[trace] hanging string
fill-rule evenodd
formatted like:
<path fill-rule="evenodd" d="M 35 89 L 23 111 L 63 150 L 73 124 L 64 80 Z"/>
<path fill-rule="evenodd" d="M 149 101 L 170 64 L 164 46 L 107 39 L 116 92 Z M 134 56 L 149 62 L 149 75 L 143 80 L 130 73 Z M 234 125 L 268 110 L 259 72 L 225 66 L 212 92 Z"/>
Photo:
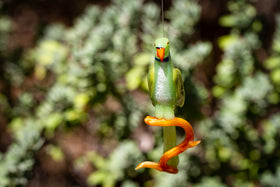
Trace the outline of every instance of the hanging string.
<path fill-rule="evenodd" d="M 163 4 L 163 0 L 161 0 L 161 5 L 162 19 L 162 30 L 163 38 L 165 36 L 164 29 L 164 17 Z"/>

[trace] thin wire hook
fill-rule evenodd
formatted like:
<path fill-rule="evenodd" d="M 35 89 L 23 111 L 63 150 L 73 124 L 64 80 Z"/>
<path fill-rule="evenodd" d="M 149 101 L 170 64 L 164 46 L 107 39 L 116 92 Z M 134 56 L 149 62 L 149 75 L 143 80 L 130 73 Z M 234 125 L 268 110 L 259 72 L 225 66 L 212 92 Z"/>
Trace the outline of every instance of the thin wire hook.
<path fill-rule="evenodd" d="M 162 15 L 161 13 L 162 17 L 162 30 L 163 38 L 165 36 L 164 29 L 164 17 L 163 4 L 163 0 L 161 0 L 161 9 Z"/>

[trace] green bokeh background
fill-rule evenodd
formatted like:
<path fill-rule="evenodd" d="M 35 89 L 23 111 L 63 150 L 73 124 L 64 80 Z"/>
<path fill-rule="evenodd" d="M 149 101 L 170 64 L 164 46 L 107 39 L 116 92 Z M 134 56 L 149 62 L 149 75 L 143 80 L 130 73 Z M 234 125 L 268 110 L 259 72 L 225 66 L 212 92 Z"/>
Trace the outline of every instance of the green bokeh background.
<path fill-rule="evenodd" d="M 176 110 L 176 116 L 186 119 L 193 125 L 196 140 L 202 140 L 201 144 L 180 155 L 179 172 L 176 176 L 148 169 L 133 170 L 139 163 L 145 160 L 158 161 L 162 154 L 162 128 L 149 127 L 142 122 L 145 116 L 154 114 L 154 109 L 148 95 L 146 78 L 149 67 L 153 61 L 153 43 L 156 38 L 162 36 L 161 10 L 159 1 L 132 1 L 126 0 L 69 2 L 31 1 L 21 2 L 11 0 L 0 2 L 0 182 L 0 186 L 57 187 L 110 186 L 133 187 L 168 186 L 177 187 L 192 186 L 196 187 L 225 186 L 278 186 L 280 182 L 280 42 L 280 3 L 276 0 L 267 2 L 254 0 L 209 1 L 183 0 L 165 1 L 164 6 L 166 36 L 170 39 L 172 62 L 182 71 L 186 93 L 186 101 L 184 106 Z M 184 130 L 177 128 L 178 143 L 184 138 Z"/>

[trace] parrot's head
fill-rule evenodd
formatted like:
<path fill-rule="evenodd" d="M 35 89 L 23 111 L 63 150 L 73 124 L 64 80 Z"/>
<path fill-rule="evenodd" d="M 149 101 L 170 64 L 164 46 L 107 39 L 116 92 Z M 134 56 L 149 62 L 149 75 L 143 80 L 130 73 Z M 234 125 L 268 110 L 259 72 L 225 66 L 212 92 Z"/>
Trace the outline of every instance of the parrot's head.
<path fill-rule="evenodd" d="M 164 38 L 159 38 L 155 41 L 154 45 L 155 49 L 155 56 L 156 60 L 163 62 L 167 60 L 164 60 L 169 57 L 169 42 L 168 38 L 166 38 L 162 37 Z"/>

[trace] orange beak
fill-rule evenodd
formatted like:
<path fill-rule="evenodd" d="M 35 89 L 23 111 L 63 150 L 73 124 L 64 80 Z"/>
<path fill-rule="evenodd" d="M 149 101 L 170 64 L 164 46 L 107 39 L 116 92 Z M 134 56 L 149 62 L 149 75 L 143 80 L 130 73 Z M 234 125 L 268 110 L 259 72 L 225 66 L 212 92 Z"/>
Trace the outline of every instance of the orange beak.
<path fill-rule="evenodd" d="M 162 63 L 164 58 L 165 52 L 165 48 L 157 48 L 157 55 L 160 59 Z"/>

